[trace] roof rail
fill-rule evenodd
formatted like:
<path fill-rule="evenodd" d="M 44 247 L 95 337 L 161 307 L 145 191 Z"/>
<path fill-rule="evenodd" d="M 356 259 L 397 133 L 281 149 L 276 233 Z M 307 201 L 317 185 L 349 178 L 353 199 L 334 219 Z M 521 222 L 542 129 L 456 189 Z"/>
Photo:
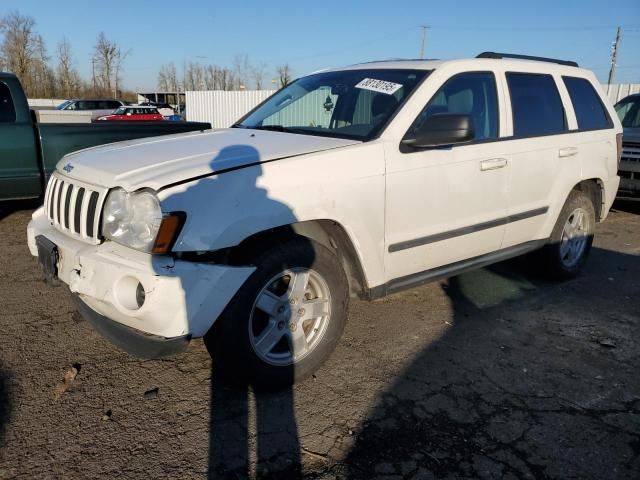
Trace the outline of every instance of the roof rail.
<path fill-rule="evenodd" d="M 577 67 L 579 66 L 577 62 L 543 57 L 531 56 L 525 55 L 504 53 L 492 52 L 482 52 L 475 58 L 488 58 L 497 59 L 508 58 L 546 62 L 554 63 L 567 66 Z"/>

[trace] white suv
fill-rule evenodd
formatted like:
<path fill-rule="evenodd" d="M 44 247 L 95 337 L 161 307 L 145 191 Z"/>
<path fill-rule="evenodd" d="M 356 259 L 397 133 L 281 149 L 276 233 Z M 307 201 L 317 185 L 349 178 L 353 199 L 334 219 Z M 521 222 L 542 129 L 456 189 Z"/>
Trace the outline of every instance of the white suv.
<path fill-rule="evenodd" d="M 571 62 L 486 52 L 475 59 L 448 61 L 395 61 L 370 63 L 323 71 L 296 80 L 250 112 L 231 128 L 118 143 L 73 153 L 63 158 L 48 185 L 43 207 L 36 211 L 28 228 L 29 251 L 39 258 L 49 280 L 67 283 L 84 317 L 121 348 L 141 356 L 161 356 L 182 350 L 192 337 L 204 337 L 228 377 L 273 387 L 308 376 L 329 356 L 344 329 L 349 296 L 376 297 L 538 249 L 550 272 L 565 278 L 577 273 L 590 251 L 595 224 L 606 216 L 616 194 L 622 128 L 612 107 L 601 93 L 595 75 Z"/>

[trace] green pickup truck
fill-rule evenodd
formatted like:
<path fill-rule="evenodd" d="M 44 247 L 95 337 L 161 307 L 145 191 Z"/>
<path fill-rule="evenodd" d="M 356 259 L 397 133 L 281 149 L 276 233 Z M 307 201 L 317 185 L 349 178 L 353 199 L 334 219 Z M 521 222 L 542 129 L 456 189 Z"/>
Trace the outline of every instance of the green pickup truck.
<path fill-rule="evenodd" d="M 38 123 L 34 112 L 30 110 L 23 88 L 15 75 L 0 72 L 0 201 L 21 199 L 36 198 L 41 196 L 49 176 L 60 159 L 69 152 L 103 144 L 139 138 L 210 129 L 210 123 L 188 122 L 107 122 L 84 124 L 72 124 Z"/>

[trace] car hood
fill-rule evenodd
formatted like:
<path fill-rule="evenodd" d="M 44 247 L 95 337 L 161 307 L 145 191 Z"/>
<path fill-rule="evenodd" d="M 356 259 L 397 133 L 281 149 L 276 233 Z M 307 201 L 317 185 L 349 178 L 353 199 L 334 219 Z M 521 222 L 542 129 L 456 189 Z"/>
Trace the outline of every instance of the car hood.
<path fill-rule="evenodd" d="M 83 150 L 66 155 L 56 167 L 64 175 L 88 183 L 106 187 L 122 187 L 129 191 L 145 187 L 157 189 L 170 184 L 229 169 L 360 143 L 359 141 L 269 131 L 233 128 L 164 136 L 115 143 Z"/>

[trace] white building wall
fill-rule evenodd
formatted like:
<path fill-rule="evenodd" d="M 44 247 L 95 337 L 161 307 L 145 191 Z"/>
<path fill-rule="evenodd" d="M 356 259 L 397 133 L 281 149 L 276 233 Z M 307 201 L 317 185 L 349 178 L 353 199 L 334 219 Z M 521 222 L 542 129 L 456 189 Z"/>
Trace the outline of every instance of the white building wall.
<path fill-rule="evenodd" d="M 610 85 L 603 85 L 604 89 L 612 103 L 615 103 L 625 97 L 631 94 L 640 93 L 640 84 L 612 84 Z"/>
<path fill-rule="evenodd" d="M 274 90 L 245 90 L 241 91 L 186 91 L 186 110 L 187 120 L 209 122 L 213 128 L 224 128 L 229 127 L 254 107 L 274 93 Z"/>
<path fill-rule="evenodd" d="M 186 91 L 186 108 L 187 120 L 207 122 L 211 123 L 213 128 L 226 128 L 234 123 L 254 107 L 274 93 L 273 90 L 246 90 L 242 91 Z M 611 101 L 615 103 L 629 94 L 640 92 L 640 84 L 611 84 L 613 85 L 601 85 Z M 312 109 L 318 112 L 316 116 L 320 116 L 324 118 L 308 118 L 300 119 L 300 125 L 309 124 L 322 125 L 326 120 L 323 115 L 321 109 Z M 311 95 L 302 100 L 316 105 L 327 96 L 321 91 L 315 95 Z M 288 117 L 283 109 L 282 117 Z"/>

